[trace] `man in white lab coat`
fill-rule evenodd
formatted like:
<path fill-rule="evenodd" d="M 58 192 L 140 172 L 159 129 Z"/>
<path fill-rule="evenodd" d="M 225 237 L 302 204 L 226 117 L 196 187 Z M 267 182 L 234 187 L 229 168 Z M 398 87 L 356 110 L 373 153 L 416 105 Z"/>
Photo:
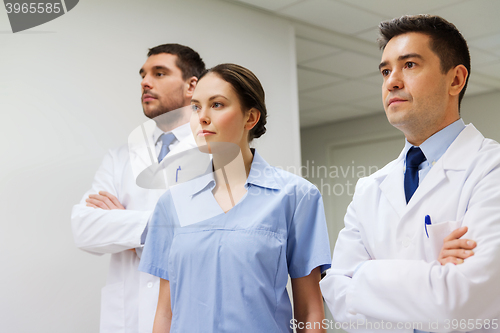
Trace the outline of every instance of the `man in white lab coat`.
<path fill-rule="evenodd" d="M 188 47 L 177 44 L 164 44 L 150 49 L 145 63 L 140 70 L 142 93 L 141 98 L 144 114 L 151 120 L 139 127 L 129 138 L 129 144 L 109 151 L 97 172 L 91 189 L 83 196 L 82 201 L 73 208 L 71 220 L 76 245 L 83 250 L 96 255 L 111 253 L 109 273 L 106 285 L 102 290 L 100 329 L 101 333 L 151 333 L 157 304 L 159 285 L 158 278 L 138 271 L 139 258 L 147 230 L 146 226 L 158 199 L 165 191 L 165 186 L 160 186 L 155 189 L 140 187 L 137 179 L 141 171 L 155 166 L 164 158 L 163 163 L 168 163 L 168 157 L 196 146 L 188 123 L 191 112 L 190 101 L 199 76 L 205 70 L 205 65 L 198 53 Z M 142 144 L 133 138 L 138 132 L 143 139 Z M 141 153 L 146 152 L 146 157 L 141 160 Z"/>
<path fill-rule="evenodd" d="M 383 78 L 383 103 L 389 122 L 405 134 L 406 145 L 399 157 L 371 176 L 359 180 L 354 196 L 345 216 L 345 227 L 339 234 L 333 256 L 332 268 L 321 282 L 321 289 L 328 305 L 339 326 L 349 331 L 381 331 L 393 329 L 399 332 L 450 332 L 455 331 L 500 332 L 500 265 L 497 260 L 500 256 L 500 144 L 483 137 L 471 124 L 466 126 L 460 117 L 459 109 L 470 71 L 470 59 L 467 44 L 454 25 L 435 15 L 403 16 L 380 24 L 382 56 L 380 71 Z M 444 257 L 453 258 L 446 265 Z M 466 232 L 465 239 L 458 239 Z"/>

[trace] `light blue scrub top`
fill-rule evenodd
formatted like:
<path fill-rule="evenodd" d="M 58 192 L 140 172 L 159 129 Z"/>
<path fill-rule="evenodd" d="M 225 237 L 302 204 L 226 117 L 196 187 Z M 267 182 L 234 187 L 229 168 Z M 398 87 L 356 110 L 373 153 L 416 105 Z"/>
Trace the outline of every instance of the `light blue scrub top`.
<path fill-rule="evenodd" d="M 139 270 L 170 281 L 172 313 L 171 332 L 291 332 L 292 307 L 286 289 L 288 277 L 297 278 L 307 276 L 315 267 L 321 267 L 321 273 L 331 266 L 330 248 L 321 194 L 315 186 L 298 176 L 270 166 L 256 151 L 245 187 L 248 193 L 229 211 L 225 214 L 216 201 L 212 193 L 215 183 L 212 173 L 173 187 L 161 197 L 152 216 Z"/>

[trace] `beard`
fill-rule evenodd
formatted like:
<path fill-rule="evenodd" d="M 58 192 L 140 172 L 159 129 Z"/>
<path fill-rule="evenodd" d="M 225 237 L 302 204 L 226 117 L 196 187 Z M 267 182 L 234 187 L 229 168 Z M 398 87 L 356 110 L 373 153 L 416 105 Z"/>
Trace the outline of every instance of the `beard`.
<path fill-rule="evenodd" d="M 147 105 L 143 104 L 143 111 L 145 116 L 151 119 L 158 117 L 167 113 L 178 109 L 184 107 L 184 101 L 180 98 L 177 100 L 168 99 L 165 104 L 160 102 L 162 101 L 158 100 L 159 104 L 160 105 L 155 106 Z"/>
<path fill-rule="evenodd" d="M 144 90 L 142 95 L 147 94 L 153 96 L 157 100 L 152 102 L 157 103 L 157 106 L 150 105 L 153 103 L 148 104 L 142 103 L 144 115 L 151 119 L 158 117 L 171 111 L 184 107 L 185 105 L 183 90 L 182 86 L 179 86 L 175 91 L 171 91 L 168 95 L 161 98 L 158 94 L 154 93 L 149 90 Z M 141 103 L 142 101 L 142 96 L 141 97 Z"/>
<path fill-rule="evenodd" d="M 169 131 L 187 122 L 189 119 L 188 117 L 186 121 L 186 114 L 191 115 L 191 108 L 188 106 L 184 106 L 185 102 L 182 98 L 178 98 L 177 100 L 169 99 L 164 99 L 162 102 L 158 99 L 155 100 L 156 105 L 147 104 L 143 103 L 143 110 L 145 115 L 156 122 L 157 126 L 161 128 L 165 132 Z M 145 92 L 156 98 L 158 97 L 149 92 Z M 183 95 L 177 94 L 180 97 Z"/>

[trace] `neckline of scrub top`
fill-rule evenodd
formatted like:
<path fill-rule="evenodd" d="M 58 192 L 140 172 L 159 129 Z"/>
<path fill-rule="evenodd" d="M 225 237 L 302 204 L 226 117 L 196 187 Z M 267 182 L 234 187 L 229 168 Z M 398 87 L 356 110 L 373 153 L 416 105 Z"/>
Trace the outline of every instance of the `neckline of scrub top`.
<path fill-rule="evenodd" d="M 244 201 L 248 195 L 250 185 L 257 186 L 274 190 L 279 190 L 281 188 L 274 179 L 275 171 L 254 149 L 251 149 L 254 156 L 252 162 L 250 171 L 244 186 L 246 190 L 246 192 L 231 209 L 225 212 L 215 198 L 212 192 L 216 185 L 213 172 L 208 172 L 205 174 L 184 184 L 185 186 L 189 186 L 185 193 L 192 199 L 196 196 L 206 191 L 210 191 L 209 195 L 212 202 L 218 209 L 219 213 L 226 215 L 231 211 L 238 207 L 240 203 Z"/>
<path fill-rule="evenodd" d="M 256 150 L 252 148 L 252 152 L 254 156 L 252 162 L 249 174 L 245 183 L 245 188 L 248 189 L 249 185 L 253 185 L 265 188 L 280 190 L 281 188 L 274 179 L 274 170 L 260 155 Z M 208 173 L 191 181 L 192 183 L 190 192 L 191 196 L 194 196 L 208 187 L 211 191 L 215 186 L 215 180 L 212 172 L 208 172 Z"/>

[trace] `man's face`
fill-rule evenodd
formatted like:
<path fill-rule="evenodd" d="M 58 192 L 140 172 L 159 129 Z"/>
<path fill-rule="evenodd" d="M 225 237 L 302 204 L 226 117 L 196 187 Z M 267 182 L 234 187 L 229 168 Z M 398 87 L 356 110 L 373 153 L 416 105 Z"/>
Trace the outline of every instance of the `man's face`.
<path fill-rule="evenodd" d="M 182 78 L 182 73 L 176 64 L 177 56 L 165 53 L 154 55 L 150 55 L 140 71 L 142 79 L 141 85 L 142 89 L 141 101 L 145 115 L 150 118 L 154 118 L 167 112 L 189 105 L 191 97 L 186 95 L 190 84 Z"/>
<path fill-rule="evenodd" d="M 384 50 L 380 67 L 380 71 L 383 77 L 382 94 L 384 106 L 389 122 L 404 133 L 410 143 L 418 145 L 433 134 L 451 123 L 451 118 L 458 118 L 458 107 L 455 115 L 451 106 L 451 101 L 448 87 L 450 86 L 453 80 L 453 71 L 443 74 L 440 65 L 440 59 L 430 48 L 430 36 L 413 32 L 400 35 L 391 39 L 387 44 Z"/>

